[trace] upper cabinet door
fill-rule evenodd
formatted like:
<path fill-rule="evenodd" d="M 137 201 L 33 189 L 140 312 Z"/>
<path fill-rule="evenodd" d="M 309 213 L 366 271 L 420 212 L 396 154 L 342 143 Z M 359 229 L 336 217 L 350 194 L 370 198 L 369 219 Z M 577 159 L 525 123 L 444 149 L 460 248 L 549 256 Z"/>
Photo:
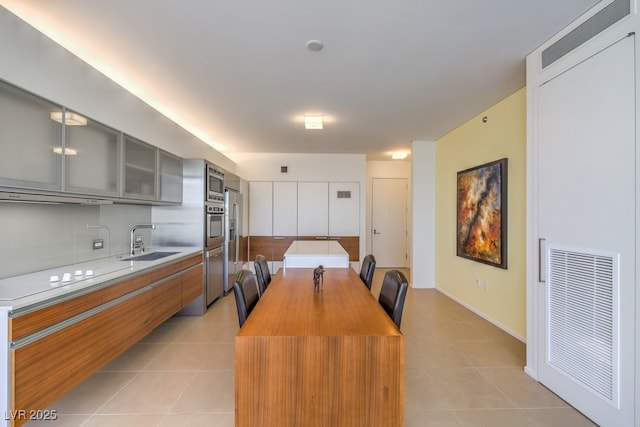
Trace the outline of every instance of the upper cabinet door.
<path fill-rule="evenodd" d="M 182 186 L 183 170 L 182 159 L 162 150 L 158 150 L 159 160 L 159 187 L 160 201 L 174 203 L 182 203 Z"/>
<path fill-rule="evenodd" d="M 2 151 L 0 158 L 0 186 L 14 187 L 28 189 L 53 190 L 61 190 L 62 146 L 62 129 L 61 118 L 56 122 L 56 113 L 61 114 L 62 108 L 11 86 L 0 83 L 0 144 Z"/>
<path fill-rule="evenodd" d="M 360 222 L 359 182 L 348 182 L 344 183 L 332 182 L 329 185 L 329 236 L 359 236 Z"/>
<path fill-rule="evenodd" d="M 85 194 L 110 196 L 114 197 L 118 196 L 120 191 L 119 178 L 119 160 L 121 133 L 118 131 L 91 120 L 81 118 L 85 120 L 75 121 L 74 125 L 67 124 L 65 128 L 65 135 L 67 142 L 65 146 L 69 154 L 65 157 L 66 183 L 66 191 Z"/>
<path fill-rule="evenodd" d="M 249 183 L 249 234 L 252 236 L 272 236 L 273 230 L 273 183 L 270 181 L 267 182 L 253 181 Z"/>
<path fill-rule="evenodd" d="M 298 205 L 297 201 L 298 193 L 298 182 L 273 182 L 273 236 L 297 236 L 297 213 Z"/>
<path fill-rule="evenodd" d="M 329 211 L 328 194 L 329 187 L 327 182 L 298 182 L 298 236 L 328 236 Z"/>
<path fill-rule="evenodd" d="M 123 197 L 148 200 L 153 200 L 157 199 L 156 184 L 157 162 L 157 155 L 156 148 L 126 135 L 124 137 L 124 188 Z"/>

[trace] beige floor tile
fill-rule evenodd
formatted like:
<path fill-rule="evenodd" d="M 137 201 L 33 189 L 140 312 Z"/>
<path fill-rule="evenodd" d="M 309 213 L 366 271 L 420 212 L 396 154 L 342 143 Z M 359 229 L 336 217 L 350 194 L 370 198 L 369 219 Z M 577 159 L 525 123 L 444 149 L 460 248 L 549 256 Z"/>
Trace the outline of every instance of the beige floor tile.
<path fill-rule="evenodd" d="M 169 345 L 146 366 L 145 371 L 197 371 L 202 367 L 209 348 L 208 344 L 198 343 L 175 343 Z"/>
<path fill-rule="evenodd" d="M 137 343 L 130 348 L 112 362 L 102 368 L 101 371 L 138 371 L 142 370 L 158 356 L 161 352 L 167 348 L 169 344 L 165 343 Z"/>
<path fill-rule="evenodd" d="M 550 427 L 554 426 L 563 427 L 592 427 L 597 425 L 591 421 L 580 413 L 572 408 L 560 408 L 558 409 L 526 409 L 522 410 L 528 417 L 532 421 L 532 425 L 539 427 Z"/>
<path fill-rule="evenodd" d="M 94 414 L 103 404 L 114 396 L 134 379 L 137 374 L 133 372 L 97 372 L 78 386 L 52 404 L 49 409 L 56 410 L 59 415 L 64 414 Z"/>
<path fill-rule="evenodd" d="M 115 427 L 113 426 L 122 427 L 157 427 L 161 423 L 164 416 L 163 414 L 148 414 L 143 415 L 135 414 L 129 414 L 125 415 L 96 415 L 90 418 L 82 427 Z"/>
<path fill-rule="evenodd" d="M 174 342 L 177 343 L 201 343 L 224 342 L 234 342 L 235 336 L 239 329 L 239 326 L 236 319 L 236 323 L 225 323 L 199 322 L 189 325 L 182 333 L 177 336 Z"/>
<path fill-rule="evenodd" d="M 495 386 L 478 372 L 476 368 L 433 368 L 422 370 L 405 370 L 405 409 L 412 410 L 476 409 L 483 408 L 513 408 L 514 404 Z"/>
<path fill-rule="evenodd" d="M 219 370 L 234 371 L 235 361 L 234 342 L 221 342 L 207 345 L 206 353 L 200 370 Z"/>
<path fill-rule="evenodd" d="M 454 414 L 458 421 L 460 426 L 471 427 L 514 427 L 527 426 L 529 421 L 526 415 L 517 409 L 487 409 L 483 410 L 475 410 L 455 411 Z"/>
<path fill-rule="evenodd" d="M 25 427 L 79 427 L 84 426 L 86 422 L 91 416 L 87 414 L 78 415 L 72 414 L 58 414 L 56 420 L 47 420 L 35 421 L 37 420 L 30 421 L 24 424 Z"/>
<path fill-rule="evenodd" d="M 500 344 L 494 341 L 459 341 L 453 344 L 457 350 L 476 367 L 502 367 L 506 366 L 517 367 L 522 367 L 523 363 L 519 358 L 512 354 Z"/>
<path fill-rule="evenodd" d="M 510 398 L 518 408 L 567 408 L 569 405 L 548 389 L 527 375 L 523 375 L 520 368 L 510 368 L 480 368 L 479 371 Z"/>
<path fill-rule="evenodd" d="M 191 427 L 235 427 L 234 414 L 232 413 L 214 413 L 212 414 L 167 414 L 159 426 L 160 427 L 176 427 L 180 426 Z"/>
<path fill-rule="evenodd" d="M 453 411 L 445 410 L 429 410 L 425 411 L 409 411 L 405 413 L 405 418 L 404 427 L 459 427 L 459 424 L 455 416 Z"/>
<path fill-rule="evenodd" d="M 421 369 L 439 367 L 473 367 L 472 363 L 453 345 L 445 343 L 412 341 L 407 341 L 405 344 L 405 369 Z"/>
<path fill-rule="evenodd" d="M 235 402 L 234 385 L 235 377 L 233 372 L 225 371 L 203 371 L 198 373 L 195 377 L 184 391 L 177 402 L 171 409 L 170 413 L 234 413 L 235 409 Z"/>
<path fill-rule="evenodd" d="M 195 372 L 141 372 L 129 384 L 118 393 L 99 410 L 98 414 L 155 414 L 168 412 L 195 376 Z"/>
<path fill-rule="evenodd" d="M 175 322 L 167 321 L 156 328 L 150 333 L 139 341 L 141 343 L 171 343 L 175 341 L 178 336 L 184 332 L 187 322 Z"/>

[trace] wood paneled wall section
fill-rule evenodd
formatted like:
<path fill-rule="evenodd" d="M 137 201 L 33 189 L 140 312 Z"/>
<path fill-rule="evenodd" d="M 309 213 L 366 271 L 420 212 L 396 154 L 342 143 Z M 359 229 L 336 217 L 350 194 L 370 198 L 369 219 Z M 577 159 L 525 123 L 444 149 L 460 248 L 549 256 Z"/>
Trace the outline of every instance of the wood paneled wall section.
<path fill-rule="evenodd" d="M 284 254 L 294 240 L 319 240 L 317 236 L 280 236 L 276 237 L 268 236 L 249 236 L 249 261 L 253 261 L 258 254 L 264 255 L 268 260 L 275 261 L 282 261 L 284 258 Z M 322 240 L 334 240 L 339 242 L 349 255 L 349 261 L 354 262 L 360 261 L 359 246 L 359 236 L 337 237 L 324 237 L 323 235 Z"/>

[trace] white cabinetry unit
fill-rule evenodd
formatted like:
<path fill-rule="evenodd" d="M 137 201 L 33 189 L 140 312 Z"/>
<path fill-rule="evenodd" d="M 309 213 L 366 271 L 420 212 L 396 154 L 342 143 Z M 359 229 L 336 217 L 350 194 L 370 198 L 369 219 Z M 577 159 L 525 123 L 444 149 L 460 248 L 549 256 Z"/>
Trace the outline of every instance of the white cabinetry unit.
<path fill-rule="evenodd" d="M 45 190 L 62 190 L 61 185 L 62 149 L 61 145 L 62 127 L 61 122 L 52 120 L 51 113 L 62 113 L 63 108 L 8 85 L 0 84 L 0 144 L 2 151 L 0 158 L 0 186 L 28 189 Z"/>
<path fill-rule="evenodd" d="M 154 147 L 125 134 L 124 141 L 124 189 L 123 196 L 127 198 L 151 200 L 156 200 L 157 149 Z"/>
<path fill-rule="evenodd" d="M 273 182 L 273 236 L 297 236 L 298 194 L 298 182 Z"/>
<path fill-rule="evenodd" d="M 329 216 L 328 191 L 329 187 L 327 182 L 298 182 L 298 236 L 327 236 L 329 229 Z"/>
<path fill-rule="evenodd" d="M 264 182 L 256 181 L 249 184 L 249 234 L 253 236 L 273 236 L 273 182 Z"/>
<path fill-rule="evenodd" d="M 329 236 L 359 236 L 360 215 L 359 200 L 359 183 L 355 182 L 331 182 L 329 185 Z"/>
<path fill-rule="evenodd" d="M 71 126 L 67 125 L 65 129 L 66 146 L 70 154 L 65 156 L 65 173 L 66 179 L 65 190 L 69 192 L 94 195 L 102 195 L 112 197 L 119 197 L 119 174 L 120 132 L 88 119 L 86 125 Z"/>

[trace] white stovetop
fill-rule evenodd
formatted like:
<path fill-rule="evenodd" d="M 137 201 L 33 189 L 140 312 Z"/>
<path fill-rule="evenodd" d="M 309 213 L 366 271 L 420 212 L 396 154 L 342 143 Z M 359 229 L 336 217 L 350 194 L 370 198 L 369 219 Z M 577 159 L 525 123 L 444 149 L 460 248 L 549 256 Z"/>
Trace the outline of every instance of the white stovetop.
<path fill-rule="evenodd" d="M 147 249 L 146 253 L 160 251 L 177 253 L 160 259 L 148 261 L 124 260 L 128 255 L 119 255 L 40 271 L 23 275 L 0 279 L 0 310 L 13 310 L 63 297 L 68 294 L 75 293 L 87 288 L 94 287 L 130 274 L 134 273 L 202 251 L 202 247 L 157 247 Z M 57 280 L 52 280 L 52 276 L 57 276 Z"/>

